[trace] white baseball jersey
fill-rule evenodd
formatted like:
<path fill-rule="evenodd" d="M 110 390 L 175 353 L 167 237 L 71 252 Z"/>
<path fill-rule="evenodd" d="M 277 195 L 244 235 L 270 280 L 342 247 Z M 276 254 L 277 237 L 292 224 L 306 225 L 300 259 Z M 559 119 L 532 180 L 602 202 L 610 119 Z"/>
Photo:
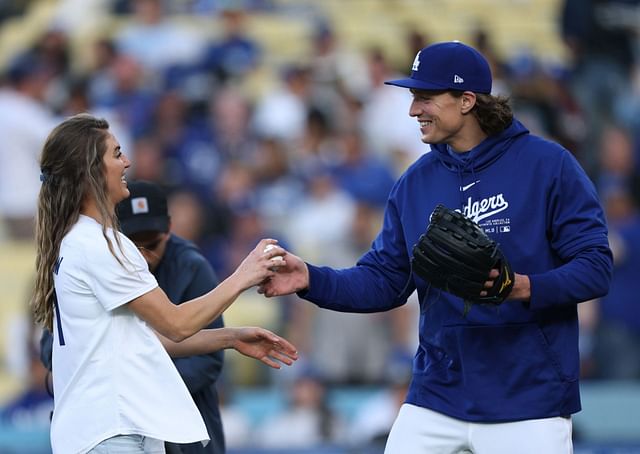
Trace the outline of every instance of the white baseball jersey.
<path fill-rule="evenodd" d="M 51 430 L 51 439 L 54 454 L 85 453 L 104 439 L 120 434 L 136 434 L 177 443 L 206 442 L 208 435 L 202 419 L 182 379 L 156 335 L 148 325 L 127 307 L 128 302 L 154 289 L 158 285 L 147 264 L 133 243 L 118 231 L 124 252 L 124 257 L 113 240 L 114 249 L 126 267 L 119 264 L 109 250 L 99 223 L 92 218 L 81 215 L 79 221 L 63 239 L 54 273 L 54 280 L 58 306 L 54 319 L 53 378 L 55 407 Z M 110 229 L 107 234 L 113 239 L 114 232 Z"/>

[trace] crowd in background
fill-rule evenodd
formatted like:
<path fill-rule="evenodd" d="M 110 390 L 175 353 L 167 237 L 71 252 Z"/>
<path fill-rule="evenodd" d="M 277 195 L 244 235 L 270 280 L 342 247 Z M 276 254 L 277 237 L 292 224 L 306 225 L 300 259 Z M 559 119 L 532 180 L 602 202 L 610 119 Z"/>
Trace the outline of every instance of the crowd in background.
<path fill-rule="evenodd" d="M 246 19 L 254 12 L 281 14 L 279 2 L 264 0 L 237 2 L 206 1 L 115 0 L 101 3 L 106 12 L 127 20 L 118 34 L 85 43 L 92 59 L 80 68 L 74 62 L 67 29 L 61 26 L 47 27 L 32 48 L 14 55 L 1 71 L 0 100 L 0 214 L 7 241 L 30 241 L 40 182 L 37 158 L 46 134 L 64 117 L 84 111 L 106 118 L 133 164 L 126 178 L 156 181 L 168 190 L 173 232 L 198 244 L 221 280 L 226 277 L 262 237 L 272 237 L 310 262 L 338 267 L 351 265 L 367 250 L 378 230 L 388 191 L 405 167 L 429 148 L 421 143 L 417 124 L 408 114 L 411 93 L 382 84 L 409 71 L 411 60 L 397 68 L 382 48 L 356 49 L 341 41 L 330 22 L 314 16 L 309 25 L 312 54 L 304 61 L 287 61 L 272 67 L 260 41 L 247 32 Z M 557 17 L 558 29 L 571 56 L 559 66 L 525 51 L 507 57 L 498 53 L 489 30 L 477 28 L 470 43 L 491 61 L 495 93 L 510 96 L 516 116 L 533 132 L 556 140 L 575 154 L 593 180 L 605 206 L 616 268 L 609 296 L 581 306 L 581 336 L 584 379 L 640 379 L 640 312 L 636 307 L 640 293 L 640 215 L 640 20 L 640 1 L 593 1 L 587 6 L 578 0 L 565 0 Z M 263 446 L 282 441 L 281 433 L 297 434 L 301 444 L 372 441 L 389 428 L 406 382 L 417 334 L 415 301 L 388 313 L 366 315 L 334 313 L 296 302 L 295 296 L 272 300 L 247 294 L 230 309 L 226 324 L 254 323 L 272 329 L 298 345 L 302 358 L 290 372 L 273 375 L 259 366 L 229 356 L 221 387 L 227 400 L 238 386 L 286 386 L 291 400 L 288 414 L 252 431 Z M 370 401 L 350 426 L 333 417 L 325 397 L 332 386 L 388 386 L 385 397 Z M 224 28 L 214 38 L 177 26 L 173 14 L 216 15 Z M 242 443 L 251 424 L 230 409 L 223 413 L 230 447 Z M 7 405 L 19 408 L 47 400 L 36 361 L 32 361 L 33 393 Z M 428 29 L 406 30 L 406 53 L 411 56 L 432 41 Z M 3 2 L 0 20 L 23 12 L 29 2 Z M 267 89 L 255 90 L 252 84 L 267 71 L 271 82 Z M 16 417 L 9 407 L 2 418 Z"/>

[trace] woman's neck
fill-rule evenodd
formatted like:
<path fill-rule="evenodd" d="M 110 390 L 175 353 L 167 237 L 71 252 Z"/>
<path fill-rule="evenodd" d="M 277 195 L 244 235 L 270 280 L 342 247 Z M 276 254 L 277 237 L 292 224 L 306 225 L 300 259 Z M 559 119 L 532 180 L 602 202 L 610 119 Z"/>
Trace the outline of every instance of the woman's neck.
<path fill-rule="evenodd" d="M 94 199 L 88 197 L 83 200 L 81 209 L 80 214 L 93 218 L 97 223 L 103 224 L 105 220 L 104 220 L 102 215 Z"/>

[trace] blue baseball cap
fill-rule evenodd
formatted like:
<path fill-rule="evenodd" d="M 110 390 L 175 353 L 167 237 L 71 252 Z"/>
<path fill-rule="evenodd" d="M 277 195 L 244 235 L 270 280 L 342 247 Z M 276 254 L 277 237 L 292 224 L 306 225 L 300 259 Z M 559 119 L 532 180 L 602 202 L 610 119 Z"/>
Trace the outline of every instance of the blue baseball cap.
<path fill-rule="evenodd" d="M 129 197 L 118 203 L 116 210 L 120 225 L 121 231 L 128 236 L 144 232 L 160 232 L 165 233 L 169 231 L 170 219 L 168 212 L 166 195 L 162 188 L 156 184 L 151 182 L 139 180 L 128 182 L 127 186 L 130 193 Z"/>
<path fill-rule="evenodd" d="M 454 90 L 490 94 L 492 85 L 492 77 L 490 68 L 486 59 L 475 49 L 458 41 L 436 43 L 426 47 L 419 51 L 414 60 L 412 67 L 412 72 L 409 78 L 388 81 L 384 84 L 419 90 Z"/>

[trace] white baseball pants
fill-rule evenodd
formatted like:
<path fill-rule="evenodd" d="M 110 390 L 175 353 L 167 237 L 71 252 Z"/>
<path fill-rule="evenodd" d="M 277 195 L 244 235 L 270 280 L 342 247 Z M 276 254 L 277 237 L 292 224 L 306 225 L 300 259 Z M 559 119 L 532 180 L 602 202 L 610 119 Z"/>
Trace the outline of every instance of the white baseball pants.
<path fill-rule="evenodd" d="M 558 417 L 502 423 L 476 423 L 459 420 L 431 410 L 408 404 L 403 404 L 393 425 L 386 444 L 385 454 L 515 454 L 569 454 L 573 453 L 572 436 L 572 423 L 570 418 Z"/>

